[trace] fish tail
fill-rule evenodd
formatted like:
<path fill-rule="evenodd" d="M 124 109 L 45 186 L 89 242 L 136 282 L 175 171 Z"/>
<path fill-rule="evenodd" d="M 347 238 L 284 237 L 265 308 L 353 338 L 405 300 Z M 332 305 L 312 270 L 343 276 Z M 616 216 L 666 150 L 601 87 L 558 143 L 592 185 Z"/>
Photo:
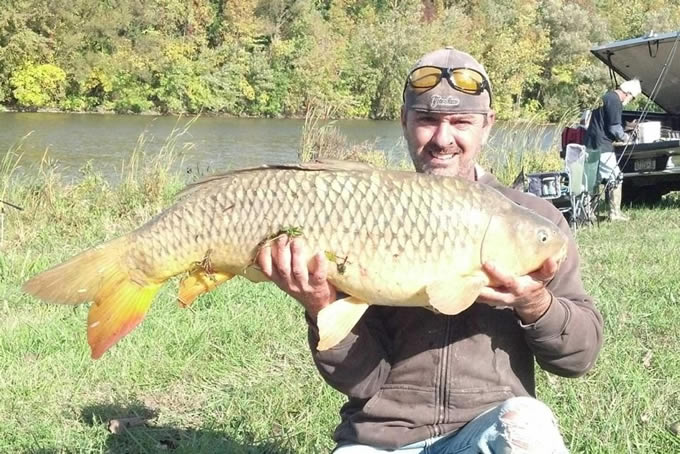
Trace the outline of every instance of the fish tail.
<path fill-rule="evenodd" d="M 141 279 L 133 279 L 124 259 L 131 245 L 128 238 L 124 236 L 83 252 L 64 263 L 56 266 L 33 277 L 23 285 L 23 290 L 43 301 L 60 304 L 77 304 L 89 301 L 93 301 L 88 314 L 87 331 L 92 358 L 97 359 L 120 339 L 130 332 L 143 320 L 152 300 L 162 283 L 154 282 L 141 282 Z"/>

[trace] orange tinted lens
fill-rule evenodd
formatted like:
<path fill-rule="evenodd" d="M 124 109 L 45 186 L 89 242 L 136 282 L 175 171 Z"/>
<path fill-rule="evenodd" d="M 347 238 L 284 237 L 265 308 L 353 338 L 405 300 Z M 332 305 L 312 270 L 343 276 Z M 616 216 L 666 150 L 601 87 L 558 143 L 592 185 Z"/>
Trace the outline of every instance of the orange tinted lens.
<path fill-rule="evenodd" d="M 482 75 L 475 71 L 467 69 L 458 69 L 452 72 L 451 78 L 454 84 L 459 90 L 470 93 L 474 93 L 476 94 L 480 92 L 482 88 L 484 79 Z"/>
<path fill-rule="evenodd" d="M 442 72 L 441 69 L 434 67 L 423 67 L 415 70 L 411 73 L 409 81 L 412 88 L 418 90 L 423 90 L 430 89 L 436 86 L 441 79 Z"/>

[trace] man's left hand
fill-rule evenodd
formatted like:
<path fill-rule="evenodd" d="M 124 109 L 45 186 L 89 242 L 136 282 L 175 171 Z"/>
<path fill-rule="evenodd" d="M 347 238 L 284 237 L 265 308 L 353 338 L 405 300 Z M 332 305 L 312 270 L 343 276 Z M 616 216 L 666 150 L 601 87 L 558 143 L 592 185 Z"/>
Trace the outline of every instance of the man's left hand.
<path fill-rule="evenodd" d="M 558 268 L 557 262 L 553 259 L 547 259 L 539 269 L 527 275 L 517 277 L 506 273 L 491 262 L 484 263 L 483 268 L 494 285 L 482 289 L 477 301 L 492 306 L 507 306 L 512 307 L 523 322 L 527 324 L 536 322 L 548 309 L 552 301 L 552 296 L 545 286 L 554 276 Z"/>

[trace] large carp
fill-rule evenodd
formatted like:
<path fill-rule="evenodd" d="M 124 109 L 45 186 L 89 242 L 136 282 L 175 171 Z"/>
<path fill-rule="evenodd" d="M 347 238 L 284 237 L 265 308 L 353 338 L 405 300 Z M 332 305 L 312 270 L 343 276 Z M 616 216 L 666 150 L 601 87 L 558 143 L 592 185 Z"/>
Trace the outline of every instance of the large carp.
<path fill-rule="evenodd" d="M 566 252 L 566 237 L 552 222 L 518 205 L 489 186 L 453 177 L 441 177 L 403 171 L 378 170 L 364 164 L 333 161 L 243 169 L 212 176 L 187 187 L 179 196 L 177 202 L 134 231 L 83 252 L 64 263 L 31 278 L 23 287 L 26 292 L 51 303 L 72 304 L 93 301 L 86 324 L 92 357 L 97 358 L 142 321 L 157 290 L 172 276 L 184 275 L 179 284 L 179 301 L 185 307 L 201 294 L 239 274 L 255 282 L 266 279 L 252 262 L 261 245 L 281 234 L 302 235 L 310 251 L 324 253 L 331 262 L 328 280 L 348 296 L 329 305 L 318 314 L 319 350 L 329 349 L 343 339 L 371 304 L 398 306 L 421 306 L 446 314 L 458 314 L 474 302 L 483 286 L 493 284 L 482 269 L 482 263 L 490 259 L 502 269 L 520 276 L 535 270 L 548 258 L 562 259 Z"/>

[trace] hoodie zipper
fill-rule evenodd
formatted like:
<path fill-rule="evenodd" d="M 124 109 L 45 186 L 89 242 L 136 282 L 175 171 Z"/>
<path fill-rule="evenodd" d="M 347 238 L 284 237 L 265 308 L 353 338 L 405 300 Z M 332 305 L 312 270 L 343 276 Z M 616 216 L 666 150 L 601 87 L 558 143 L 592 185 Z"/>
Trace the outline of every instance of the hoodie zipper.
<path fill-rule="evenodd" d="M 435 395 L 435 410 L 436 408 L 434 430 L 435 436 L 441 435 L 441 425 L 445 420 L 448 402 L 447 392 L 447 388 L 449 369 L 449 341 L 451 329 L 451 316 L 446 316 L 446 326 L 445 330 L 444 343 L 440 351 L 441 356 L 440 365 L 438 372 L 437 391 Z"/>

